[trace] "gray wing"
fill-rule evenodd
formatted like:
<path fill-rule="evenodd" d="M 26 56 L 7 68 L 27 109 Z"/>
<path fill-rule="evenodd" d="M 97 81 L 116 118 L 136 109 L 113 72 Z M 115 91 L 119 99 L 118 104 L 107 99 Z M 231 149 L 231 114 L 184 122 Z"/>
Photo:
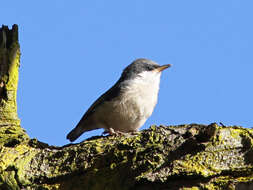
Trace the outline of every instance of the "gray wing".
<path fill-rule="evenodd" d="M 103 94 L 93 103 L 83 116 L 81 120 L 85 119 L 89 116 L 93 114 L 98 106 L 102 104 L 103 102 L 107 101 L 111 101 L 111 100 L 119 95 L 121 91 L 121 89 L 117 82 L 116 84 Z"/>
<path fill-rule="evenodd" d="M 115 85 L 106 92 L 103 94 L 94 102 L 83 116 L 75 128 L 69 133 L 68 133 L 67 137 L 71 142 L 75 140 L 84 132 L 90 130 L 95 129 L 97 128 L 88 128 L 84 126 L 83 125 L 84 121 L 91 115 L 94 113 L 98 106 L 99 106 L 104 103 L 102 102 L 110 101 L 119 95 L 121 90 L 120 85 L 119 86 L 117 82 Z"/>

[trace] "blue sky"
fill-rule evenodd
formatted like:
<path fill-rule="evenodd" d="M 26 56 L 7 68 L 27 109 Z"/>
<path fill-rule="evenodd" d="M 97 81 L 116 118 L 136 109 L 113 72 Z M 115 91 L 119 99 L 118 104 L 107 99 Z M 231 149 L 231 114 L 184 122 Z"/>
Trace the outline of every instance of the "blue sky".
<path fill-rule="evenodd" d="M 253 91 L 252 85 L 253 79 L 253 31 L 252 22 L 253 14 L 252 10 L 253 2 L 249 0 L 239 1 L 240 0 L 208 1 L 199 0 L 163 1 L 138 0 L 132 1 L 101 0 L 85 1 L 66 1 L 62 0 L 46 1 L 33 1 L 2 1 L 0 9 L 0 24 L 10 25 L 18 23 L 22 55 L 21 62 L 18 95 L 18 112 L 22 125 L 27 131 L 30 137 L 54 145 L 62 145 L 67 144 L 66 135 L 77 123 L 88 108 L 100 95 L 113 85 L 120 76 L 123 69 L 135 59 L 142 57 L 151 59 L 161 64 L 173 64 L 173 67 L 165 71 L 162 76 L 158 103 L 153 114 L 144 125 L 142 129 L 146 128 L 153 124 L 175 125 L 180 124 L 221 122 L 227 125 L 240 125 L 246 127 L 252 127 Z M 100 134 L 102 130 L 88 132 L 76 141 L 77 143 L 91 136 Z"/>

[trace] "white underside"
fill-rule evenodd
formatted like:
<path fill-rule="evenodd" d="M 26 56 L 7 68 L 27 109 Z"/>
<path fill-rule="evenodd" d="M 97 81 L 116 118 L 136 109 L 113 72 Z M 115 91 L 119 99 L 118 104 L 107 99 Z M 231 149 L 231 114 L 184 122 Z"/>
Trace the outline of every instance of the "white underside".
<path fill-rule="evenodd" d="M 136 79 L 126 81 L 126 85 L 124 91 L 115 101 L 106 102 L 95 112 L 97 112 L 95 120 L 97 125 L 102 128 L 108 131 L 112 127 L 114 131 L 127 132 L 136 131 L 144 124 L 147 119 L 152 113 L 157 102 L 159 88 L 160 78 L 161 72 L 147 71 L 149 72 L 142 72 Z"/>

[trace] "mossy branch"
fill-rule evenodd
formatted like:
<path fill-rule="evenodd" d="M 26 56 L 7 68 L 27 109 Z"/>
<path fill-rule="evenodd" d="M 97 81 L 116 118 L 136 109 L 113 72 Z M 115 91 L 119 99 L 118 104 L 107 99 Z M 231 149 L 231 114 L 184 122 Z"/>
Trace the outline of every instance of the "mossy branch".
<path fill-rule="evenodd" d="M 252 146 L 253 138 L 253 130 L 237 127 L 225 127 L 212 124 L 207 126 L 203 125 L 191 124 L 193 125 L 169 126 L 168 127 L 162 126 L 158 127 L 154 126 L 147 130 L 142 131 L 138 135 L 126 137 L 96 137 L 78 144 L 72 144 L 61 147 L 50 146 L 33 139 L 26 138 L 22 135 L 18 135 L 10 129 L 7 131 L 0 131 L 0 139 L 8 137 L 12 141 L 7 141 L 1 142 L 0 165 L 0 189 L 19 189 L 78 190 L 87 189 L 91 190 L 104 189 L 113 190 L 122 189 L 124 190 L 135 189 L 151 190 L 156 189 L 182 189 L 187 187 L 191 189 L 241 189 L 241 187 L 251 188 L 253 183 L 253 151 Z M 23 134 L 22 130 L 19 134 Z"/>
<path fill-rule="evenodd" d="M 0 29 L 0 127 L 3 126 L 15 125 L 19 128 L 20 122 L 17 115 L 17 107 L 16 98 L 17 94 L 18 76 L 18 71 L 20 60 L 20 49 L 18 41 L 18 26 L 14 24 L 11 30 L 6 26 L 2 26 Z"/>
<path fill-rule="evenodd" d="M 16 96 L 20 53 L 18 41 L 18 28 L 15 24 L 10 31 L 5 25 L 0 30 L 0 190 L 81 190 L 85 189 L 92 190 L 126 190 L 195 189 L 205 189 L 209 190 L 220 189 L 253 189 L 253 130 L 234 126 L 232 127 L 218 126 L 217 124 L 203 125 L 196 124 L 175 126 L 153 126 L 149 129 L 142 131 L 138 135 L 116 137 L 112 136 L 102 137 L 94 137 L 79 144 L 70 144 L 62 147 L 50 146 L 35 139 L 30 139 L 26 133 L 19 125 L 19 120 L 17 116 Z"/>

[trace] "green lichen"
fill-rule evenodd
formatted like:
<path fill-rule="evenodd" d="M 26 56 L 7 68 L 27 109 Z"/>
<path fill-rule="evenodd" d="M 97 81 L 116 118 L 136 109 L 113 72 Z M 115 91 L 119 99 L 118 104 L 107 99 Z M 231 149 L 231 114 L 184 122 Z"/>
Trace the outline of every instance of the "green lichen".
<path fill-rule="evenodd" d="M 176 189 L 215 189 L 232 187 L 232 182 L 234 187 L 239 184 L 246 184 L 253 180 L 252 171 L 252 164 L 244 161 L 252 145 L 251 129 L 228 127 L 226 128 L 214 125 L 207 126 L 194 124 L 192 125 L 161 127 L 154 127 L 143 131 L 137 135 L 125 137 L 102 137 L 91 140 L 84 141 L 83 143 L 61 147 L 56 147 L 47 145 L 36 140 L 30 140 L 21 129 L 18 134 L 13 128 L 3 130 L 2 137 L 6 135 L 10 138 L 19 139 L 16 144 L 7 143 L 7 145 L 2 141 L 0 151 L 0 184 L 5 188 L 16 189 L 14 188 L 37 189 L 42 188 L 50 190 L 55 189 L 63 190 L 68 189 L 78 190 L 84 187 L 91 190 L 102 189 L 136 189 L 156 184 L 157 189 L 164 187 L 172 187 Z"/>
<path fill-rule="evenodd" d="M 20 121 L 17 115 L 17 105 L 16 98 L 17 94 L 18 78 L 18 74 L 19 74 L 18 70 L 20 62 L 20 49 L 18 41 L 18 32 L 17 25 L 14 25 L 12 30 L 9 30 L 8 27 L 4 26 L 1 29 L 1 35 L 10 37 L 8 40 L 3 40 L 3 42 L 0 42 L 2 45 L 0 48 L 0 84 L 1 82 L 0 89 L 0 127 L 9 125 L 20 126 Z"/>

